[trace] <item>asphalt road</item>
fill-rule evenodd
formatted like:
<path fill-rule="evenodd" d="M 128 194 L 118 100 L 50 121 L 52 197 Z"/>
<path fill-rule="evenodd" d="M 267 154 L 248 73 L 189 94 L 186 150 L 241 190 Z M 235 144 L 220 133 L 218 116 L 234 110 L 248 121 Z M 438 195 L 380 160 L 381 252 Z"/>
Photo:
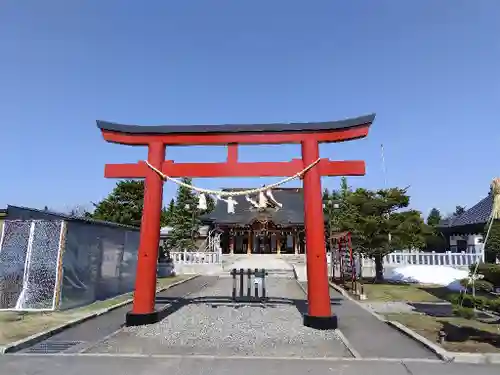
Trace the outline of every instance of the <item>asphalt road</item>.
<path fill-rule="evenodd" d="M 394 361 L 380 360 L 351 360 L 341 359 L 335 360 L 292 358 L 237 358 L 182 356 L 156 357 L 147 356 L 139 357 L 126 357 L 87 355 L 68 355 L 46 356 L 24 355 L 6 355 L 0 357 L 0 373 L 12 375 L 80 375 L 97 374 L 120 375 L 162 375 L 166 374 L 173 375 L 253 375 L 257 374 L 276 375 L 332 374 L 345 375 L 450 375 L 492 375 L 498 373 L 500 366 L 488 365 L 443 363 L 436 361 L 423 361 L 401 360 Z"/>

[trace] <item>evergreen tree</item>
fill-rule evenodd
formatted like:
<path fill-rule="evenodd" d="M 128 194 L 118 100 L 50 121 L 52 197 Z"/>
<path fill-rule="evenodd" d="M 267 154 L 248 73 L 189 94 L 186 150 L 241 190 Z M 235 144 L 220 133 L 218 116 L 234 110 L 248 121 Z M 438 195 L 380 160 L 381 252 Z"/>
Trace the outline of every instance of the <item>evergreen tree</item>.
<path fill-rule="evenodd" d="M 207 204 L 208 208 L 207 209 L 207 213 L 208 213 L 212 212 L 215 208 L 215 199 L 210 195 L 208 196 L 207 197 Z"/>
<path fill-rule="evenodd" d="M 427 225 L 428 225 L 435 228 L 440 222 L 442 219 L 442 217 L 440 211 L 436 208 L 432 208 L 427 218 Z"/>
<path fill-rule="evenodd" d="M 118 182 L 112 192 L 103 200 L 97 204 L 94 204 L 95 209 L 91 216 L 92 218 L 127 225 L 136 226 L 140 226 L 142 216 L 144 195 L 144 182 L 137 180 L 124 180 Z"/>
<path fill-rule="evenodd" d="M 336 192 L 333 190 L 331 194 L 327 188 L 325 188 L 323 192 L 322 198 L 323 204 L 323 212 L 325 220 L 325 230 L 326 242 L 329 248 L 331 249 L 333 245 L 331 238 L 333 234 L 336 230 L 335 219 L 335 204 L 337 204 L 336 199 Z"/>
<path fill-rule="evenodd" d="M 347 179 L 344 175 L 341 179 L 340 194 L 343 200 L 344 199 L 346 198 L 348 194 L 352 191 L 351 187 L 348 184 Z"/>
<path fill-rule="evenodd" d="M 436 208 L 432 208 L 427 218 L 428 231 L 429 233 L 425 239 L 426 244 L 425 249 L 428 251 L 442 251 L 446 250 L 447 244 L 445 239 L 439 230 L 437 226 L 441 222 L 442 218 L 440 211 Z"/>
<path fill-rule="evenodd" d="M 144 195 L 144 180 L 124 180 L 118 182 L 113 190 L 107 197 L 97 204 L 93 203 L 95 210 L 91 213 L 86 211 L 81 216 L 94 219 L 107 221 L 121 224 L 140 227 L 142 218 Z M 160 218 L 160 226 L 166 225 L 166 211 L 163 207 Z"/>
<path fill-rule="evenodd" d="M 374 191 L 359 189 L 352 191 L 343 183 L 345 197 L 342 202 L 338 220 L 341 231 L 351 231 L 353 250 L 373 258 L 375 262 L 376 280 L 383 280 L 383 257 L 396 249 L 407 248 L 420 248 L 424 246 L 427 227 L 423 221 L 420 212 L 414 210 L 402 211 L 399 210 L 409 206 L 409 198 L 405 189 L 393 188 Z"/>
<path fill-rule="evenodd" d="M 322 199 L 323 203 L 323 207 L 326 207 L 327 204 L 330 199 L 330 193 L 327 187 L 323 190 Z"/>
<path fill-rule="evenodd" d="M 171 225 L 175 209 L 175 200 L 172 198 L 170 201 L 168 206 L 165 211 L 165 221 L 167 226 Z"/>
<path fill-rule="evenodd" d="M 200 214 L 198 207 L 198 199 L 194 193 L 188 188 L 181 186 L 178 189 L 173 212 L 170 223 L 172 229 L 167 239 L 167 249 L 172 250 L 185 251 L 183 250 L 191 251 L 195 250 L 195 240 L 198 233 L 200 222 L 199 218 Z M 181 181 L 191 186 L 192 180 L 188 178 L 183 178 Z"/>

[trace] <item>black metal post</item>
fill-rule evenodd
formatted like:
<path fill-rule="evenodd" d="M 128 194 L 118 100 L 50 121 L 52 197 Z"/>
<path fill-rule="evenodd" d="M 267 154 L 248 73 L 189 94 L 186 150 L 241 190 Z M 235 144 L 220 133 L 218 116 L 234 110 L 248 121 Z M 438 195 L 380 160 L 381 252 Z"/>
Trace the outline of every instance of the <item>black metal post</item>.
<path fill-rule="evenodd" d="M 260 276 L 257 267 L 254 271 L 254 289 L 255 297 L 258 298 L 259 296 L 259 283 L 257 279 Z"/>
<path fill-rule="evenodd" d="M 239 297 L 243 297 L 244 295 L 244 269 L 241 268 L 239 273 L 240 277 L 240 281 L 239 290 L 240 292 Z"/>
<path fill-rule="evenodd" d="M 266 287 L 265 282 L 266 270 L 264 269 L 262 269 L 262 298 L 266 298 Z"/>
<path fill-rule="evenodd" d="M 236 274 L 236 270 L 234 267 L 231 271 L 231 273 L 233 280 L 232 297 L 233 300 L 236 300 L 236 291 L 237 285 Z"/>
<path fill-rule="evenodd" d="M 251 296 L 251 279 L 252 273 L 251 269 L 247 269 L 247 297 L 250 298 Z"/>

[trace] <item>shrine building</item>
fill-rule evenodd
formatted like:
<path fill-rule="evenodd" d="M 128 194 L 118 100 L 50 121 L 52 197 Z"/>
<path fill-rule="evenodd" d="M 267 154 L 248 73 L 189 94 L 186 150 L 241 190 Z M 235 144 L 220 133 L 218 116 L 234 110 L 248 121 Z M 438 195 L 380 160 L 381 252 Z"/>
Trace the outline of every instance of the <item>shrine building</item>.
<path fill-rule="evenodd" d="M 227 202 L 220 200 L 216 200 L 215 208 L 212 212 L 203 216 L 202 223 L 210 226 L 210 229 L 218 229 L 221 233 L 221 246 L 223 254 L 305 254 L 304 221 L 304 203 L 303 192 L 301 188 L 275 188 L 269 197 L 262 202 L 262 196 L 235 196 L 234 212 L 230 212 Z M 225 191 L 240 191 L 249 189 L 237 188 L 239 189 L 221 189 Z"/>

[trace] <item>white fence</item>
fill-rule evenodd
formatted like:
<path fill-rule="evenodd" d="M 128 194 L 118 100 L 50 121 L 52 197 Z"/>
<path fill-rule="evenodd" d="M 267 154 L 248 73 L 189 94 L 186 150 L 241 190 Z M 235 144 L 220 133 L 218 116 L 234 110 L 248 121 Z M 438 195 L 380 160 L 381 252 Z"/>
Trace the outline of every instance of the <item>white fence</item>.
<path fill-rule="evenodd" d="M 395 252 L 384 257 L 384 265 L 388 266 L 399 265 L 440 265 L 456 267 L 467 267 L 478 262 L 484 261 L 484 253 L 456 253 L 450 252 L 442 253 L 410 252 L 406 253 L 404 252 Z M 365 261 L 373 261 L 370 259 L 363 259 L 363 267 Z"/>
<path fill-rule="evenodd" d="M 220 242 L 221 234 L 212 230 L 209 233 L 206 239 L 200 247 L 198 251 L 194 252 L 190 251 L 171 251 L 170 254 L 174 264 L 185 264 L 189 265 L 194 264 L 218 264 L 222 263 L 222 256 Z"/>
<path fill-rule="evenodd" d="M 181 252 L 170 252 L 170 255 L 175 265 L 176 264 L 217 264 L 221 263 L 221 254 L 218 252 L 192 252 L 185 251 Z"/>
<path fill-rule="evenodd" d="M 455 267 L 467 267 L 478 262 L 484 261 L 484 253 L 480 252 L 474 253 L 460 253 L 448 252 L 444 253 L 408 251 L 404 251 L 400 252 L 394 252 L 383 257 L 384 266 L 388 266 L 421 265 L 439 265 Z M 363 256 L 361 259 L 362 267 L 367 268 L 374 267 L 374 260 Z M 331 254 L 328 254 L 328 262 L 331 263 Z"/>

